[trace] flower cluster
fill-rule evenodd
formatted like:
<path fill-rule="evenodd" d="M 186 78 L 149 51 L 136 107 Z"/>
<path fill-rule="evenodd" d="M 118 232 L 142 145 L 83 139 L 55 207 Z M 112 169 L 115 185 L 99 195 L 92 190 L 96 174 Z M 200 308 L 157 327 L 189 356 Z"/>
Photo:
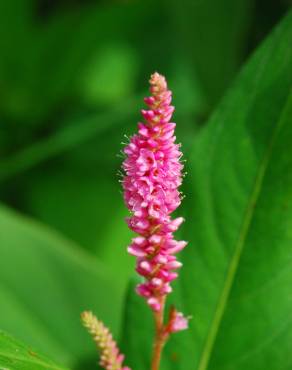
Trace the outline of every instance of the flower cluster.
<path fill-rule="evenodd" d="M 97 346 L 100 351 L 100 365 L 106 370 L 132 370 L 128 367 L 123 367 L 122 363 L 124 359 L 124 355 L 120 353 L 116 343 L 113 339 L 112 335 L 107 327 L 100 321 L 89 311 L 84 311 L 81 316 L 83 324 L 88 330 L 92 336 Z"/>
<path fill-rule="evenodd" d="M 180 193 L 178 189 L 182 181 L 182 172 L 183 166 L 180 161 L 182 154 L 179 147 L 175 142 L 174 130 L 176 125 L 170 121 L 174 108 L 171 104 L 172 92 L 168 90 L 165 77 L 155 72 L 150 78 L 150 97 L 145 98 L 145 102 L 148 106 L 149 110 L 141 110 L 146 123 L 138 123 L 138 134 L 134 135 L 124 150 L 126 157 L 123 163 L 125 174 L 123 179 L 124 197 L 126 204 L 132 215 L 127 220 L 129 227 L 139 235 L 133 239 L 131 244 L 128 248 L 128 252 L 137 257 L 137 264 L 136 271 L 145 278 L 144 282 L 137 287 L 138 294 L 145 297 L 150 307 L 157 313 L 162 307 L 164 298 L 171 290 L 170 282 L 177 277 L 176 269 L 180 268 L 182 264 L 176 259 L 175 254 L 184 248 L 188 244 L 184 241 L 175 241 L 173 234 L 184 220 L 180 217 L 172 220 L 170 215 L 181 203 Z"/>

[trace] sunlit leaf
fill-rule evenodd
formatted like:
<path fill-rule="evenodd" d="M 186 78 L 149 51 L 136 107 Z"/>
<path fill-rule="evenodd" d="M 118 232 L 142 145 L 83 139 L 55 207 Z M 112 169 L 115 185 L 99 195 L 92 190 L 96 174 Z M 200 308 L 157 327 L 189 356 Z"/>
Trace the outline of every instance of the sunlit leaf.
<path fill-rule="evenodd" d="M 57 366 L 57 365 L 47 358 L 37 353 L 29 347 L 19 342 L 10 336 L 0 330 L 0 368 L 3 370 L 54 370 L 65 370 L 65 368 Z"/>

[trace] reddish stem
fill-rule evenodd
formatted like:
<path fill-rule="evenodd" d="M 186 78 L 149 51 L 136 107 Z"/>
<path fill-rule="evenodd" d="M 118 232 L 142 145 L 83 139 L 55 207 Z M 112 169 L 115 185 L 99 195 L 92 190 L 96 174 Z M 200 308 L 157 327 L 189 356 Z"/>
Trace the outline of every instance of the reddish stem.
<path fill-rule="evenodd" d="M 164 345 L 166 342 L 168 336 L 164 329 L 164 314 L 165 302 L 165 298 L 164 296 L 161 300 L 161 307 L 160 311 L 156 312 L 154 312 L 155 326 L 155 339 L 153 349 L 152 361 L 151 366 L 151 370 L 159 370 L 162 352 Z"/>

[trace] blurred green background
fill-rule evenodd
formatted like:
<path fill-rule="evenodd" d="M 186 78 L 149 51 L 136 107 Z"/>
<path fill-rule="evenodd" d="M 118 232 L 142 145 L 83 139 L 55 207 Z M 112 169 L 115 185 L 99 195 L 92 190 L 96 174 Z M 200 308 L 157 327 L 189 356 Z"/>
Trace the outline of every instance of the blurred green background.
<path fill-rule="evenodd" d="M 75 243 L 96 268 L 104 270 L 116 280 L 117 297 L 123 296 L 129 279 L 133 275 L 134 261 L 125 251 L 131 236 L 123 220 L 127 213 L 122 198 L 119 177 L 121 160 L 119 153 L 128 136 L 135 131 L 143 103 L 142 97 L 147 94 L 149 75 L 156 70 L 165 75 L 174 94 L 175 116 L 178 141 L 183 143 L 184 157 L 188 159 L 188 149 L 193 139 L 208 119 L 244 62 L 287 11 L 291 4 L 288 0 L 170 0 L 166 1 L 110 0 L 0 0 L 0 190 L 1 202 L 9 207 L 46 225 Z M 112 310 L 114 333 L 118 332 L 122 308 L 120 297 Z M 4 326 L 15 334 L 19 332 L 8 320 Z M 110 302 L 113 292 L 109 289 L 102 292 L 102 301 L 107 294 Z M 21 328 L 18 335 L 23 339 L 30 340 Z M 86 363 L 72 365 L 84 369 Z M 8 231 L 3 223 L 1 233 Z"/>

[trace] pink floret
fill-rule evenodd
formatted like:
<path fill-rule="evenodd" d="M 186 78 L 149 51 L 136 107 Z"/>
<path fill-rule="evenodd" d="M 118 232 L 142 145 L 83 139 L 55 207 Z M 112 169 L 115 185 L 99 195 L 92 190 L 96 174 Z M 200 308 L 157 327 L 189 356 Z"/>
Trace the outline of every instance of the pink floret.
<path fill-rule="evenodd" d="M 188 328 L 188 319 L 180 312 L 175 311 L 175 312 L 174 316 L 170 322 L 169 327 L 168 329 L 170 333 L 176 332 L 180 331 L 185 330 Z"/>

